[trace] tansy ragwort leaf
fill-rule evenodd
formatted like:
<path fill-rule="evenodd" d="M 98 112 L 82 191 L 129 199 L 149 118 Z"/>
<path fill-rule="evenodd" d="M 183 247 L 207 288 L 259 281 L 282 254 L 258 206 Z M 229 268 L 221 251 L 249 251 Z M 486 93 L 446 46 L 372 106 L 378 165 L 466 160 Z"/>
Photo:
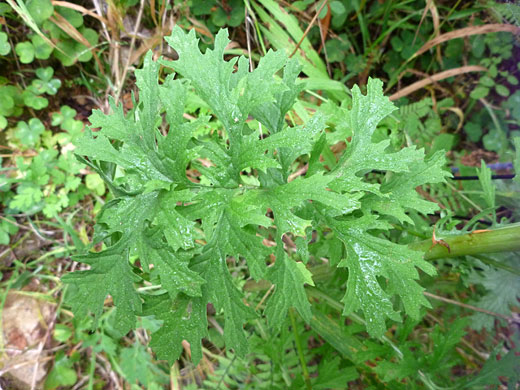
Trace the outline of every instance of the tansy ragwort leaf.
<path fill-rule="evenodd" d="M 372 137 L 379 122 L 397 108 L 382 94 L 382 81 L 369 78 L 366 96 L 362 95 L 359 87 L 355 86 L 352 90 L 352 108 L 345 117 L 348 126 L 353 133 L 351 141 L 346 150 L 333 170 L 336 174 L 336 180 L 330 185 L 335 189 L 349 191 L 364 190 L 378 193 L 378 186 L 365 182 L 359 174 L 375 170 L 387 170 L 395 172 L 409 172 L 411 165 L 420 161 L 424 158 L 424 152 L 411 147 L 394 152 L 388 150 L 391 141 L 387 140 L 376 143 L 372 142 Z"/>
<path fill-rule="evenodd" d="M 141 302 L 133 283 L 139 279 L 133 272 L 128 260 L 128 242 L 122 240 L 106 250 L 96 253 L 90 253 L 75 257 L 75 260 L 90 265 L 92 269 L 83 271 L 77 271 L 64 276 L 63 281 L 73 285 L 69 301 L 76 315 L 85 317 L 90 311 L 98 318 L 102 313 L 104 302 L 107 295 L 111 295 L 117 308 L 116 315 L 115 329 L 122 334 L 126 334 L 130 330 L 135 328 L 135 313 L 139 313 L 141 309 Z"/>
<path fill-rule="evenodd" d="M 367 324 L 367 330 L 371 335 L 380 336 L 386 331 L 385 321 L 386 317 L 399 321 L 400 317 L 393 307 L 391 296 L 396 293 L 402 297 L 406 312 L 415 318 L 419 317 L 419 306 L 430 306 L 422 293 L 423 289 L 417 284 L 418 274 L 416 266 L 431 274 L 435 273 L 435 268 L 422 259 L 422 254 L 411 250 L 406 246 L 393 243 L 385 239 L 374 236 L 367 231 L 374 229 L 389 229 L 388 223 L 378 220 L 375 215 L 367 215 L 360 218 L 339 221 L 333 218 L 325 217 L 328 224 L 346 247 L 346 258 L 339 263 L 338 267 L 347 267 L 349 271 L 346 294 L 342 300 L 345 304 L 344 313 L 346 315 L 359 309 L 363 311 Z M 378 279 L 381 275 L 388 280 L 388 287 L 384 288 Z"/>
<path fill-rule="evenodd" d="M 416 191 L 416 187 L 428 183 L 437 183 L 445 181 L 446 177 L 452 177 L 448 171 L 442 169 L 445 164 L 445 157 L 443 151 L 439 151 L 425 161 L 421 159 L 410 165 L 410 172 L 399 173 L 392 175 L 389 180 L 381 185 L 381 197 L 373 194 L 365 198 L 364 205 L 369 208 L 382 214 L 393 216 L 402 222 L 414 223 L 405 211 L 412 209 L 425 214 L 432 213 L 436 211 L 438 207 L 436 204 L 422 199 Z"/>
<path fill-rule="evenodd" d="M 269 323 L 274 328 L 279 329 L 290 307 L 295 307 L 306 322 L 310 322 L 312 316 L 310 304 L 305 294 L 304 284 L 314 285 L 311 274 L 305 267 L 303 263 L 298 263 L 288 258 L 283 250 L 277 250 L 277 260 L 274 266 L 270 269 L 270 273 L 269 277 L 275 286 L 275 290 L 272 298 L 268 302 L 265 313 Z"/>
<path fill-rule="evenodd" d="M 413 193 L 414 186 L 443 179 L 441 155 L 424 162 L 424 151 L 409 148 L 394 152 L 387 141 L 371 142 L 377 123 L 395 108 L 382 93 L 382 83 L 369 78 L 366 96 L 355 86 L 351 109 L 345 117 L 353 137 L 335 167 L 319 164 L 320 152 L 326 149 L 325 120 L 318 112 L 304 125 L 290 127 L 284 118 L 303 87 L 297 78 L 301 67 L 282 52 L 268 52 L 252 73 L 244 56 L 225 61 L 223 57 L 229 41 L 225 29 L 217 34 L 214 48 L 200 52 L 194 30 L 187 34 L 176 25 L 167 41 L 178 54 L 178 60 L 160 62 L 176 71 L 159 84 L 159 63 L 153 61 L 151 52 L 145 56 L 143 68 L 135 73 L 140 99 L 126 115 L 121 105 L 110 102 L 110 115 L 95 109 L 90 119 L 92 126 L 77 143 L 75 151 L 106 182 L 114 196 L 98 214 L 93 243 L 104 243 L 105 249 L 75 257 L 92 268 L 67 275 L 62 280 L 71 285 L 69 299 L 75 314 L 101 316 L 105 297 L 112 296 L 116 311 L 116 329 L 122 333 L 135 326 L 135 316 L 153 316 L 162 321 L 162 327 L 152 335 L 151 345 L 160 357 L 174 362 L 182 351 L 181 340 L 189 341 L 194 362 L 202 358 L 201 338 L 207 335 L 206 309 L 209 303 L 224 320 L 224 341 L 240 355 L 247 353 L 247 338 L 243 326 L 258 315 L 228 270 L 228 260 L 245 261 L 249 278 L 270 281 L 275 289 L 266 302 L 265 314 L 272 330 L 282 328 L 289 309 L 294 306 L 305 321 L 310 321 L 312 314 L 304 285 L 313 285 L 312 275 L 307 269 L 310 229 L 329 229 L 335 237 L 337 258 L 331 265 L 349 268 L 344 314 L 361 309 L 371 335 L 381 335 L 386 329 L 385 319 L 401 320 L 391 298 L 400 295 L 407 313 L 417 317 L 420 305 L 428 305 L 417 282 L 417 267 L 431 274 L 434 269 L 419 254 L 384 238 L 375 232 L 390 229 L 384 215 L 395 216 L 407 222 L 406 208 L 429 213 L 433 208 Z M 209 133 L 197 131 L 209 118 L 186 121 L 184 114 L 188 90 L 192 89 L 222 124 L 221 131 Z M 373 169 L 395 172 L 393 180 L 382 185 L 365 181 L 364 173 Z M 312 153 L 309 173 L 290 181 L 297 158 Z M 294 237 L 306 263 L 298 262 L 284 245 L 284 234 Z M 263 137 L 250 127 L 249 117 L 263 125 Z M 275 245 L 264 245 L 266 236 L 274 236 Z M 138 291 L 145 281 L 156 286 Z M 413 172 L 415 177 L 409 180 L 405 174 Z"/>
<path fill-rule="evenodd" d="M 156 318 L 163 321 L 162 327 L 155 333 L 150 344 L 157 354 L 158 358 L 167 360 L 172 364 L 178 357 L 182 351 L 182 341 L 185 340 L 189 342 L 193 361 L 198 362 L 202 357 L 202 352 L 201 339 L 207 335 L 206 303 L 201 298 L 189 299 L 181 295 L 174 303 L 166 295 L 150 295 L 145 297 L 143 315 L 152 315 Z"/>

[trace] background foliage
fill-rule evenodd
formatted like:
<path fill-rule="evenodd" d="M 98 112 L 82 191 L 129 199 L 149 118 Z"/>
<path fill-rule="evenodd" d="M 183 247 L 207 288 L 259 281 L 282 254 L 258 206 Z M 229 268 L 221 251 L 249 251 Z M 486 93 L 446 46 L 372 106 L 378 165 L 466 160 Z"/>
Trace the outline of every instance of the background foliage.
<path fill-rule="evenodd" d="M 10 0 L 0 5 L 0 236 L 2 329 L 0 383 L 4 388 L 145 389 L 182 388 L 396 388 L 516 388 L 518 381 L 518 308 L 520 268 L 518 252 L 415 260 L 425 272 L 399 270 L 395 253 L 422 239 L 449 239 L 466 232 L 513 226 L 518 220 L 519 181 L 510 177 L 519 170 L 520 131 L 519 46 L 520 7 L 510 2 L 392 1 L 183 1 L 151 0 L 53 2 L 49 0 Z M 164 125 L 159 127 L 166 155 L 185 154 L 180 162 L 157 172 L 153 141 L 141 150 L 134 138 L 159 122 L 159 103 L 166 109 L 165 120 L 179 129 L 179 139 L 173 139 Z M 358 244 L 381 245 L 385 269 L 369 275 L 355 268 Z M 189 259 L 220 256 L 222 269 L 185 267 Z M 167 323 L 184 321 L 182 310 L 201 317 L 196 329 L 186 327 L 181 335 Z M 249 94 L 244 97 L 219 89 L 221 77 L 230 77 Z M 235 197 L 226 210 L 227 224 L 219 224 L 214 199 L 228 200 Z M 239 82 L 230 72 L 237 55 L 245 55 L 238 68 L 254 70 Z M 366 284 L 357 296 L 349 295 L 369 277 L 382 289 L 374 301 Z M 371 232 L 357 238 L 344 215 L 353 211 L 357 227 Z M 286 274 L 293 277 L 290 295 L 266 282 L 285 283 Z M 176 340 L 174 350 L 155 340 L 170 333 Z M 379 78 L 397 110 L 393 110 L 372 78 Z M 379 115 L 364 99 L 380 102 L 379 124 L 366 122 Z M 175 296 L 177 320 L 164 315 Z M 26 329 L 15 321 L 21 307 L 27 314 Z M 280 112 L 264 104 L 269 95 L 278 99 Z M 126 252 L 130 263 L 112 262 L 118 252 Z M 160 207 L 183 200 L 198 207 Z M 191 34 L 186 41 L 182 29 L 200 37 L 200 54 Z M 335 184 L 327 178 L 329 170 L 343 174 Z M 383 206 L 387 195 L 398 201 L 391 210 Z M 218 33 L 221 27 L 229 28 L 230 45 Z M 406 281 L 408 287 L 383 283 L 385 279 Z M 273 195 L 257 196 L 260 187 L 269 188 Z M 360 157 L 391 159 L 390 165 Z M 475 180 L 450 180 L 449 170 L 455 175 Z M 91 135 L 84 124 L 103 129 Z M 225 246 L 204 241 L 212 235 Z M 367 128 L 365 138 L 356 133 L 356 128 Z M 241 136 L 233 139 L 233 128 L 240 128 Z M 182 229 L 192 232 L 186 242 Z M 243 252 L 253 245 L 254 256 Z M 152 60 L 163 57 L 162 67 Z M 94 279 L 98 289 L 85 283 Z M 224 173 L 215 167 L 230 166 Z M 129 243 L 140 242 L 136 251 Z"/>

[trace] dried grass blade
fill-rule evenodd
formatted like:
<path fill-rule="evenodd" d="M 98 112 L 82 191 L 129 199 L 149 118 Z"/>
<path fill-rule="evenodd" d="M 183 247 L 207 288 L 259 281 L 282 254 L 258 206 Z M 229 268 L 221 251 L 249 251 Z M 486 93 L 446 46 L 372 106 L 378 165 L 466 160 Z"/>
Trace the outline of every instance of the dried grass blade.
<path fill-rule="evenodd" d="M 301 38 L 295 47 L 293 51 L 289 56 L 290 59 L 298 50 L 303 41 L 307 35 L 314 24 L 314 23 L 320 14 L 322 10 L 327 3 L 327 0 L 324 0 L 320 7 L 311 21 L 304 32 Z"/>
<path fill-rule="evenodd" d="M 147 51 L 152 49 L 161 43 L 161 41 L 165 35 L 168 35 L 169 31 L 163 32 L 165 31 L 159 31 L 151 37 L 146 39 L 142 41 L 140 47 L 134 50 L 130 58 L 130 64 L 135 64 Z"/>
<path fill-rule="evenodd" d="M 53 0 L 52 3 L 55 6 L 59 6 L 72 9 L 77 11 L 83 14 L 84 15 L 86 14 L 97 19 L 106 25 L 108 25 L 108 21 L 104 18 L 96 13 L 79 5 L 64 1 Z"/>
<path fill-rule="evenodd" d="M 462 127 L 464 123 L 464 114 L 462 110 L 460 108 L 456 107 L 450 107 L 446 109 L 454 113 L 458 116 L 459 120 L 459 122 L 455 131 L 455 133 L 459 132 Z"/>
<path fill-rule="evenodd" d="M 415 43 L 421 27 L 423 23 L 430 6 L 430 4 L 432 0 L 427 0 L 426 6 L 425 7 L 422 13 L 420 21 L 416 29 L 413 41 L 412 42 L 412 47 Z"/>
<path fill-rule="evenodd" d="M 123 86 L 126 79 L 126 75 L 129 67 L 132 55 L 134 50 L 137 33 L 139 29 L 144 8 L 145 1 L 141 0 L 137 18 L 131 40 L 128 55 L 125 66 L 123 69 L 123 72 L 120 78 L 120 83 L 117 87 L 117 91 L 116 93 L 115 100 L 116 104 L 117 104 L 121 95 Z"/>
<path fill-rule="evenodd" d="M 63 51 L 59 48 L 45 35 L 42 32 L 30 14 L 23 2 L 18 0 L 18 5 L 12 0 L 7 0 L 7 2 L 15 12 L 19 14 L 23 21 L 34 31 L 48 44 L 55 49 L 56 49 L 63 53 Z"/>
<path fill-rule="evenodd" d="M 155 0 L 150 0 L 150 10 L 152 19 L 156 27 L 160 27 L 158 25 L 158 22 L 155 13 L 156 9 Z"/>
<path fill-rule="evenodd" d="M 471 72 L 478 72 L 487 71 L 487 68 L 481 66 L 471 65 L 447 70 L 428 77 L 422 80 L 416 82 L 402 89 L 390 96 L 390 100 L 396 100 L 424 87 L 428 85 L 447 78 L 466 73 Z"/>
<path fill-rule="evenodd" d="M 56 24 L 60 28 L 72 38 L 78 42 L 82 44 L 91 50 L 95 60 L 99 68 L 100 72 L 104 75 L 104 71 L 98 56 L 94 47 L 90 43 L 70 22 L 57 12 L 54 12 L 54 15 L 49 18 L 49 20 Z"/>
<path fill-rule="evenodd" d="M 61 15 L 56 13 L 48 19 L 53 22 L 72 38 L 78 42 L 88 47 L 88 48 L 92 48 L 92 46 L 88 40 L 66 19 Z"/>
<path fill-rule="evenodd" d="M 433 0 L 432 0 L 429 9 L 431 14 L 434 27 L 434 34 L 436 38 L 440 36 L 440 20 L 438 11 Z M 440 64 L 443 65 L 441 50 L 439 46 L 437 46 L 436 51 L 437 59 Z"/>
<path fill-rule="evenodd" d="M 486 24 L 488 25 L 477 26 L 473 26 L 464 28 L 446 33 L 439 36 L 429 41 L 420 48 L 410 59 L 415 58 L 435 46 L 441 43 L 448 41 L 452 39 L 461 38 L 474 35 L 491 33 L 494 32 L 510 32 L 516 34 L 520 34 L 520 27 L 515 26 L 507 24 Z"/>
<path fill-rule="evenodd" d="M 102 9 L 100 3 L 99 5 L 99 0 L 93 0 L 95 12 L 96 14 L 97 15 L 107 21 L 106 23 L 102 22 L 103 32 L 107 40 L 110 44 L 111 50 L 113 50 L 111 37 L 108 31 L 109 24 L 107 19 L 105 19 L 102 15 Z"/>

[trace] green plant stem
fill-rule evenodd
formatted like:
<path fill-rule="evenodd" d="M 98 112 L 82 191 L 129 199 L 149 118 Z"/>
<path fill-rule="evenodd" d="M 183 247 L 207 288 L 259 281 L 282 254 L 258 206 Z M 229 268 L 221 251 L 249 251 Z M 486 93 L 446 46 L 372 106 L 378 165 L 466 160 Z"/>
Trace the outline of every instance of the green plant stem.
<path fill-rule="evenodd" d="M 339 302 L 335 299 L 316 287 L 306 286 L 306 291 L 309 296 L 314 298 L 321 299 L 330 307 L 342 313 L 345 306 Z M 385 335 L 384 335 L 379 338 L 381 342 L 386 343 L 395 351 L 400 360 L 404 357 L 403 352 Z M 351 313 L 347 316 L 353 320 L 353 321 L 363 325 L 367 325 L 366 324 L 365 320 L 355 313 Z"/>
<path fill-rule="evenodd" d="M 92 390 L 94 387 L 94 376 L 96 365 L 96 354 L 92 351 L 90 358 L 90 363 L 88 372 L 89 382 L 88 380 L 87 390 Z"/>
<path fill-rule="evenodd" d="M 462 235 L 442 238 L 442 242 L 447 244 L 449 248 L 440 244 L 436 244 L 432 246 L 432 240 L 426 240 L 410 244 L 410 248 L 419 251 L 423 251 L 425 260 L 432 260 L 440 258 L 455 257 L 469 255 L 477 256 L 487 253 L 492 253 L 514 251 L 520 251 L 520 224 L 512 224 L 508 226 L 491 230 L 485 230 L 473 232 Z"/>
<path fill-rule="evenodd" d="M 332 297 L 328 295 L 324 292 L 314 287 L 307 286 L 306 290 L 309 296 L 316 298 L 321 299 L 330 307 L 337 310 L 341 313 L 343 310 L 343 305 Z M 444 388 L 440 387 L 433 382 L 429 376 L 425 374 L 420 370 L 417 373 L 417 374 L 422 382 L 426 385 L 428 389 L 434 390 L 449 389 L 454 389 L 454 387 L 448 388 Z M 404 358 L 404 354 L 399 348 L 386 334 L 378 338 L 384 344 L 388 344 L 396 353 L 399 360 L 401 360 Z M 366 322 L 360 317 L 354 313 L 350 313 L 349 317 L 356 322 L 366 325 Z M 335 348 L 337 346 L 331 345 Z"/>
<path fill-rule="evenodd" d="M 312 386 L 304 355 L 300 337 L 297 327 L 296 320 L 293 307 L 289 311 L 289 315 L 291 322 L 295 340 L 297 350 L 302 369 L 302 371 L 304 378 L 307 390 L 312 390 Z"/>

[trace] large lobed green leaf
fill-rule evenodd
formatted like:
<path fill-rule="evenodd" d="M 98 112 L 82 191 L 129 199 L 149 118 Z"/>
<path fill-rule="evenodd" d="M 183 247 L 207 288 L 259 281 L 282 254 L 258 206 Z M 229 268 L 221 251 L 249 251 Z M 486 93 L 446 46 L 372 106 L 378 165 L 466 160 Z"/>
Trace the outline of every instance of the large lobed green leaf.
<path fill-rule="evenodd" d="M 176 26 L 167 41 L 177 52 L 179 60 L 162 63 L 176 72 L 159 84 L 159 64 L 147 53 L 142 70 L 136 71 L 140 101 L 128 114 L 112 101 L 110 115 L 95 110 L 90 119 L 92 126 L 78 142 L 76 153 L 105 180 L 115 197 L 105 205 L 97 220 L 94 243 L 104 242 L 104 249 L 74 257 L 91 268 L 65 275 L 63 281 L 71 285 L 69 301 L 77 315 L 91 313 L 99 319 L 105 300 L 110 294 L 116 307 L 116 330 L 123 334 L 135 326 L 137 316 L 153 316 L 163 321 L 162 327 L 152 335 L 151 345 L 160 357 L 174 362 L 182 351 L 181 340 L 189 341 L 193 360 L 198 361 L 202 357 L 201 339 L 207 335 L 206 307 L 210 303 L 224 318 L 224 336 L 227 346 L 243 356 L 247 350 L 247 338 L 243 326 L 258 315 L 247 300 L 228 270 L 228 259 L 246 260 L 250 278 L 270 280 L 275 290 L 268 299 L 265 314 L 271 329 L 280 329 L 290 308 L 294 307 L 308 323 L 312 315 L 304 284 L 313 285 L 311 273 L 284 248 L 283 235 L 293 236 L 304 253 L 310 237 L 310 229 L 329 228 L 345 249 L 346 257 L 332 265 L 347 268 L 349 273 L 345 297 L 345 315 L 360 309 L 366 318 L 370 335 L 381 335 L 386 329 L 386 317 L 398 321 L 402 318 L 394 306 L 393 295 L 400 296 L 407 314 L 418 317 L 420 305 L 429 306 L 417 281 L 419 268 L 431 274 L 436 271 L 419 254 L 384 238 L 380 233 L 390 228 L 387 217 L 410 222 L 405 210 L 413 209 L 425 213 L 434 210 L 432 204 L 419 198 L 414 190 L 417 185 L 442 181 L 446 175 L 441 169 L 443 157 L 438 154 L 425 161 L 423 151 L 410 148 L 392 151 L 388 141 L 373 142 L 372 137 L 379 122 L 395 109 L 383 95 L 381 81 L 369 79 L 366 96 L 354 87 L 352 109 L 347 111 L 343 127 L 349 128 L 352 137 L 338 163 L 327 168 L 320 163 L 320 153 L 327 149 L 324 117 L 318 113 L 303 126 L 288 126 L 284 118 L 303 88 L 298 81 L 299 65 L 281 52 L 270 51 L 251 73 L 247 59 L 242 57 L 224 61 L 224 51 L 229 42 L 225 29 L 216 34 L 215 48 L 200 52 L 194 30 L 187 34 Z M 202 99 L 222 125 L 222 132 L 205 137 L 198 131 L 210 118 L 186 121 L 183 115 L 190 87 Z M 295 159 L 310 154 L 309 170 L 306 175 L 290 181 Z M 364 174 L 372 170 L 394 172 L 384 184 L 367 181 Z M 270 132 L 261 138 L 247 122 L 252 117 Z M 265 246 L 260 231 L 272 232 L 276 246 Z M 246 184 L 245 169 L 257 174 L 256 184 Z M 187 168 L 200 172 L 201 182 L 187 177 Z M 137 286 L 149 286 L 138 292 Z"/>

